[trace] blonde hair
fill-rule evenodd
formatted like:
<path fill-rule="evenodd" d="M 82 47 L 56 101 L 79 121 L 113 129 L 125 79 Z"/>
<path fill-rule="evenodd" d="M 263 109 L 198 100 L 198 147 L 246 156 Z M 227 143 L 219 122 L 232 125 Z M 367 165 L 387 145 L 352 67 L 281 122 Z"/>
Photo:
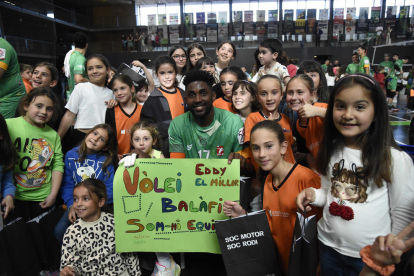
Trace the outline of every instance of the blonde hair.
<path fill-rule="evenodd" d="M 155 126 L 151 124 L 146 121 L 141 121 L 137 123 L 131 128 L 130 135 L 131 133 L 130 146 L 131 146 L 130 150 L 132 150 L 134 149 L 133 142 L 133 134 L 134 134 L 136 130 L 148 130 L 155 143 L 154 147 L 157 149 L 161 149 L 161 138 L 160 134 L 158 130 Z"/>

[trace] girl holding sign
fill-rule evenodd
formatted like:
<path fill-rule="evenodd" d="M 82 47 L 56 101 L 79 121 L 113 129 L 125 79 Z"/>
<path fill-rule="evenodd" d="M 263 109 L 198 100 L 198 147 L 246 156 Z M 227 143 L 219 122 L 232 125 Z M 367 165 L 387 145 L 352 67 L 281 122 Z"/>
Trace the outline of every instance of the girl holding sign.
<path fill-rule="evenodd" d="M 89 178 L 77 184 L 73 190 L 73 208 L 79 219 L 67 229 L 63 241 L 61 261 L 61 276 L 88 275 L 118 275 L 122 276 L 135 275 L 141 275 L 138 257 L 133 253 L 115 253 L 115 247 L 114 216 L 105 210 L 107 197 L 106 186 L 101 180 Z"/>
<path fill-rule="evenodd" d="M 320 177 L 310 170 L 297 164 L 293 164 L 284 160 L 283 156 L 286 152 L 288 147 L 288 143 L 285 139 L 284 132 L 280 124 L 272 120 L 265 120 L 258 123 L 252 128 L 251 135 L 250 146 L 255 160 L 263 171 L 270 172 L 262 185 L 263 207 L 266 211 L 268 220 L 273 237 L 281 257 L 284 272 L 288 273 L 288 266 L 291 242 L 292 241 L 297 209 L 295 202 L 295 197 L 302 189 L 302 187 L 320 187 Z M 237 202 L 229 201 L 224 201 L 223 210 L 226 216 L 236 217 L 245 214 L 245 210 Z M 314 210 L 310 215 L 316 214 Z"/>

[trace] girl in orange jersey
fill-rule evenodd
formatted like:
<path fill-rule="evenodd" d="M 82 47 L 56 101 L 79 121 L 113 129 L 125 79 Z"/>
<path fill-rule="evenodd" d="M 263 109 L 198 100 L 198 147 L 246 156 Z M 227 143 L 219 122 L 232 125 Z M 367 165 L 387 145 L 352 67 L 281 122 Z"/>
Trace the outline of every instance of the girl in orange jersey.
<path fill-rule="evenodd" d="M 297 164 L 293 164 L 285 161 L 284 156 L 288 148 L 288 143 L 285 139 L 285 133 L 280 124 L 272 120 L 265 120 L 256 124 L 251 131 L 251 138 L 250 145 L 255 161 L 259 164 L 261 169 L 265 171 L 270 172 L 262 185 L 262 191 L 263 209 L 265 209 L 272 234 L 280 255 L 283 270 L 287 275 L 290 250 L 296 218 L 296 212 L 295 195 L 304 187 L 320 187 L 320 177 L 310 170 Z M 245 214 L 245 210 L 236 202 L 230 201 L 225 201 L 223 207 L 224 213 L 228 216 L 236 217 Z M 310 215 L 316 214 L 314 210 Z"/>
<path fill-rule="evenodd" d="M 289 82 L 287 86 L 287 92 L 286 101 L 289 107 L 294 111 L 298 112 L 299 118 L 296 123 L 296 127 L 298 134 L 297 140 L 303 138 L 306 142 L 306 148 L 310 151 L 307 154 L 307 159 L 309 167 L 314 169 L 314 160 L 316 157 L 319 149 L 320 141 L 322 140 L 323 132 L 323 121 L 326 111 L 327 104 L 323 103 L 313 102 L 316 96 L 316 92 L 314 88 L 314 81 L 307 75 L 303 74 L 294 76 Z"/>
<path fill-rule="evenodd" d="M 282 95 L 282 83 L 280 79 L 273 75 L 266 75 L 261 77 L 257 83 L 257 99 L 261 107 L 260 111 L 251 113 L 247 118 L 245 122 L 245 143 L 250 143 L 250 132 L 255 124 L 264 120 L 274 120 L 280 124 L 284 133 L 288 146 L 285 155 L 285 160 L 293 164 L 295 160 L 293 155 L 292 146 L 294 142 L 290 123 L 289 119 L 286 115 L 279 113 L 277 109 L 283 96 Z"/>

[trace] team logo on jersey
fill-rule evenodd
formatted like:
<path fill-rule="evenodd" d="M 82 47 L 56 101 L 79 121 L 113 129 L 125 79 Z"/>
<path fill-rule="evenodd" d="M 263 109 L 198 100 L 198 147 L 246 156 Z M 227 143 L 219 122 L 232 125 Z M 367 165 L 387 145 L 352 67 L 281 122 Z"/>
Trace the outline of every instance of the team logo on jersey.
<path fill-rule="evenodd" d="M 217 155 L 218 156 L 223 156 L 224 154 L 224 147 L 222 146 L 218 146 L 216 147 Z"/>
<path fill-rule="evenodd" d="M 6 53 L 6 49 L 2 48 L 0 48 L 0 60 L 4 60 L 5 58 Z"/>
<path fill-rule="evenodd" d="M 192 144 L 188 145 L 187 146 L 187 150 L 190 151 L 192 147 Z"/>
<path fill-rule="evenodd" d="M 238 132 L 238 137 L 239 145 L 243 145 L 244 143 L 244 135 L 245 137 L 244 127 L 242 128 L 240 128 Z"/>

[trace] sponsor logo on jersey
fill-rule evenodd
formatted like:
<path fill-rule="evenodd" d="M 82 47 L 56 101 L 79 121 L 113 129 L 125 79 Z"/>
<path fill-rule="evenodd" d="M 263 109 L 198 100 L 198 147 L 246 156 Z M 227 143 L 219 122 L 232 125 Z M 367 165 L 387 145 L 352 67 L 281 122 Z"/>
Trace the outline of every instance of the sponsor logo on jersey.
<path fill-rule="evenodd" d="M 273 211 L 269 209 L 268 212 L 271 218 L 272 217 L 289 217 L 289 213 L 280 211 Z"/>
<path fill-rule="evenodd" d="M 187 149 L 188 151 L 191 150 L 192 146 L 192 144 L 188 145 L 187 144 Z"/>
<path fill-rule="evenodd" d="M 5 58 L 6 53 L 6 49 L 2 48 L 0 48 L 0 60 L 4 60 Z"/>
<path fill-rule="evenodd" d="M 223 156 L 224 154 L 224 147 L 222 146 L 218 146 L 216 147 L 217 155 L 218 156 Z"/>
<path fill-rule="evenodd" d="M 283 132 L 290 133 L 291 131 L 289 129 L 283 128 Z"/>
<path fill-rule="evenodd" d="M 238 132 L 238 137 L 239 145 L 243 145 L 244 143 L 244 135 L 245 137 L 244 127 L 242 128 L 240 128 Z"/>

